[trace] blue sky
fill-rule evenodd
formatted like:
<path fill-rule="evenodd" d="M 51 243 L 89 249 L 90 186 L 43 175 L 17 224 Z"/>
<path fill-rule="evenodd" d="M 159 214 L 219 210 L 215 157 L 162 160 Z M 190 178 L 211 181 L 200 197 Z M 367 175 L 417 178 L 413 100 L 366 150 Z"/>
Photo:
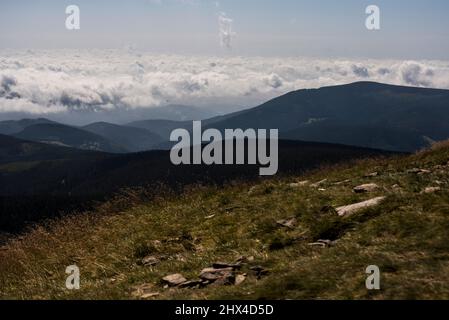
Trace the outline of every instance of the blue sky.
<path fill-rule="evenodd" d="M 353 57 L 419 59 L 449 59 L 449 0 L 420 1 L 416 0 L 344 0 L 223 0 L 219 1 L 199 0 L 132 0 L 128 1 L 86 0 L 1 0 L 0 5 L 0 48 L 52 49 L 57 48 L 120 48 L 131 46 L 140 50 L 164 53 L 214 55 L 305 56 L 322 57 Z M 236 34 L 232 42 L 232 49 L 222 48 L 219 42 L 218 17 L 221 11 L 233 20 L 232 27 Z M 81 31 L 65 30 L 65 7 L 71 4 L 77 4 L 81 10 Z M 365 7 L 371 4 L 379 5 L 381 12 L 381 30 L 373 32 L 365 28 Z"/>

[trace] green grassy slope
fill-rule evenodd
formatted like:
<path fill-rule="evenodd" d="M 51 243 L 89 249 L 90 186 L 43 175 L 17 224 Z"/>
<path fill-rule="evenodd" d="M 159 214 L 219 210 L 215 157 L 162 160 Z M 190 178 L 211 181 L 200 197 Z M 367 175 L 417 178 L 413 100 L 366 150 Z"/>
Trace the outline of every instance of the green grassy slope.
<path fill-rule="evenodd" d="M 170 194 L 152 201 L 145 200 L 145 191 L 129 192 L 99 207 L 96 212 L 73 216 L 41 226 L 0 248 L 0 298 L 67 299 L 136 299 L 144 297 L 152 299 L 172 299 L 176 298 L 199 299 L 237 298 L 304 299 L 449 299 L 449 143 L 443 143 L 413 156 L 361 161 L 356 164 L 322 169 L 303 176 L 261 181 L 257 184 L 236 183 L 225 188 L 197 187 L 179 197 Z M 200 288 L 165 288 L 161 278 L 178 272 L 189 280 L 198 279 L 200 271 L 216 262 L 233 262 L 245 255 L 244 264 L 235 274 L 246 278 L 240 285 L 205 285 Z M 348 217 L 339 217 L 333 209 L 379 196 L 387 197 L 380 205 L 366 209 Z M 65 290 L 65 268 L 72 264 L 79 265 L 81 272 L 81 291 Z M 367 265 L 378 265 L 382 271 L 380 291 L 367 291 L 365 287 Z M 352 188 L 363 183 L 376 183 L 380 188 L 369 193 L 356 194 Z M 281 227 L 277 221 L 295 217 L 297 222 L 292 228 Z M 142 266 L 142 259 L 149 256 L 160 261 L 154 266 Z M 332 240 L 331 246 L 310 245 L 319 240 Z M 253 268 L 259 266 L 267 272 L 257 275 Z M 306 179 L 311 182 L 303 185 L 290 185 Z M 137 287 L 145 284 L 147 289 L 135 291 Z M 327 178 L 317 187 L 312 184 Z M 379 174 L 368 177 L 373 171 Z"/>

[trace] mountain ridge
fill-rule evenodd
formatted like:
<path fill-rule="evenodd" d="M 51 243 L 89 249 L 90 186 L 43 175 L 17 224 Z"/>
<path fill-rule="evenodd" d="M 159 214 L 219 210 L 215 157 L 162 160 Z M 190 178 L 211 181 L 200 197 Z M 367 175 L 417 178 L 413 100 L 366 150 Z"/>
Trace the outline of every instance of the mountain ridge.
<path fill-rule="evenodd" d="M 218 122 L 213 123 L 212 127 L 222 130 L 229 128 L 279 128 L 281 137 L 289 132 L 289 139 L 306 140 L 311 135 L 310 130 L 318 132 L 326 126 L 338 126 L 342 128 L 347 127 L 347 137 L 354 133 L 350 127 L 365 127 L 371 136 L 375 136 L 384 130 L 397 131 L 404 137 L 411 135 L 409 141 L 389 141 L 385 143 L 378 143 L 374 141 L 357 144 L 358 146 L 412 152 L 427 146 L 426 142 L 428 138 L 435 141 L 449 139 L 449 90 L 397 86 L 372 82 L 357 82 L 338 86 L 332 86 L 315 89 L 304 89 L 290 92 L 267 102 L 259 106 Z M 349 139 L 332 140 L 332 142 L 353 145 Z M 330 142 L 323 138 L 319 137 L 311 141 L 320 142 Z"/>

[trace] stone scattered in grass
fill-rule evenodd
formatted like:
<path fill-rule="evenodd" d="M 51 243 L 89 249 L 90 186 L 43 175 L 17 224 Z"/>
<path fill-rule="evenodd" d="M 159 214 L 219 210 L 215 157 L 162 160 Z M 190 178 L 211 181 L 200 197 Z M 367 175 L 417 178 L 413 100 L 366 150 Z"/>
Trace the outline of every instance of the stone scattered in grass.
<path fill-rule="evenodd" d="M 361 202 L 354 204 L 343 206 L 336 208 L 337 212 L 340 217 L 346 217 L 356 213 L 364 209 L 379 205 L 381 202 L 385 200 L 385 197 L 377 197 L 372 199 Z"/>
<path fill-rule="evenodd" d="M 374 183 L 371 183 L 367 184 L 359 185 L 352 190 L 356 193 L 367 193 L 376 191 L 381 188 L 376 184 Z"/>
<path fill-rule="evenodd" d="M 187 281 L 187 280 L 183 275 L 178 273 L 179 274 L 174 274 L 168 275 L 163 278 L 162 277 L 163 282 L 169 285 L 170 286 L 178 286 Z"/>
<path fill-rule="evenodd" d="M 135 203 L 113 214 L 86 213 L 41 225 L 0 247 L 0 299 L 138 299 L 449 299 L 449 199 L 447 186 L 449 179 L 449 144 L 413 155 L 381 159 L 367 159 L 354 163 L 322 168 L 299 177 L 287 176 L 261 180 L 256 183 L 237 182 L 229 185 L 192 188 L 184 193 Z M 379 265 L 382 273 L 382 290 L 375 293 L 367 292 L 365 285 L 366 275 L 363 271 L 371 264 Z M 206 267 L 230 267 L 235 280 L 211 281 L 199 278 L 200 271 Z M 82 290 L 64 290 L 65 268 L 73 263 L 80 267 Z M 335 208 L 343 204 L 360 204 L 378 195 L 387 198 L 373 207 L 364 206 L 354 214 L 339 216 Z M 384 187 L 373 194 L 352 192 L 352 186 L 367 183 L 366 172 L 383 172 L 369 177 L 369 182 Z M 299 181 L 323 181 L 323 176 L 328 180 L 316 188 L 290 188 L 289 183 Z M 161 278 L 174 273 L 180 274 L 183 278 L 179 285 L 169 286 Z M 298 221 L 295 229 L 281 227 L 275 222 L 292 216 Z M 157 258 L 161 262 L 148 268 L 142 262 L 147 257 Z M 439 187 L 438 192 L 419 195 L 424 189 Z M 414 173 L 407 173 L 405 168 L 420 168 Z M 323 249 L 307 245 L 318 242 Z M 138 292 L 136 285 L 148 284 Z M 241 269 L 232 268 L 233 263 L 241 265 Z M 327 192 L 319 192 L 317 188 L 326 188 Z M 255 194 L 247 196 L 251 188 Z M 114 207 L 113 201 L 107 207 Z"/>
<path fill-rule="evenodd" d="M 280 226 L 285 227 L 289 229 L 295 229 L 295 228 L 297 224 L 297 220 L 294 216 L 293 218 L 283 219 L 277 221 L 276 223 Z"/>

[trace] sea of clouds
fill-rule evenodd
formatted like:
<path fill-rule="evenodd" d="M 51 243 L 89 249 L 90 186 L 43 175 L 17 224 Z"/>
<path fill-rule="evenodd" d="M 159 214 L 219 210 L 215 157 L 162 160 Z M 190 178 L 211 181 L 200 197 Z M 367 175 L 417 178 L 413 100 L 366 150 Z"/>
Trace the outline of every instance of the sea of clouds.
<path fill-rule="evenodd" d="M 2 50 L 0 54 L 0 114 L 23 113 L 35 115 L 62 114 L 68 112 L 105 112 L 110 110 L 123 111 L 173 104 L 185 104 L 207 107 L 222 106 L 224 114 L 227 105 L 250 107 L 293 90 L 348 83 L 358 81 L 373 81 L 401 85 L 449 89 L 449 61 L 403 61 L 395 60 L 284 58 L 262 57 L 212 57 L 169 55 L 158 55 L 135 52 L 131 50 L 47 51 L 14 51 Z"/>

